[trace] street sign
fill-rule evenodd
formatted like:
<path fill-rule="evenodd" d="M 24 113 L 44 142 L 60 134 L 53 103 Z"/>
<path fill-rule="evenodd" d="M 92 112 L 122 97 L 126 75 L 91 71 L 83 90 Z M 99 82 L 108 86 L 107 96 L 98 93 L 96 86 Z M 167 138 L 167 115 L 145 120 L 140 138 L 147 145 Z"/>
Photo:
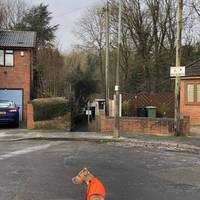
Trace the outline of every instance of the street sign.
<path fill-rule="evenodd" d="M 180 66 L 182 67 L 170 67 L 170 77 L 183 76 L 185 76 L 185 66 Z"/>
<path fill-rule="evenodd" d="M 115 85 L 115 91 L 118 91 L 119 90 L 119 86 L 117 85 Z"/>
<path fill-rule="evenodd" d="M 91 110 L 86 110 L 86 115 L 91 115 L 92 114 Z"/>

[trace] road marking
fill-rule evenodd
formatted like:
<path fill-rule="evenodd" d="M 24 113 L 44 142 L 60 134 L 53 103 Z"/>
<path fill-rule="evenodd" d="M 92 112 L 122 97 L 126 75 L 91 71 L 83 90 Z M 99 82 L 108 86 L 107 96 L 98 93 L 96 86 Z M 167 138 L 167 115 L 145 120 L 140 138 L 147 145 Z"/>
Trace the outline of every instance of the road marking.
<path fill-rule="evenodd" d="M 54 146 L 59 144 L 62 142 L 52 142 L 52 143 L 44 145 L 34 146 L 35 147 L 30 147 L 20 150 L 12 152 L 2 155 L 0 155 L 0 160 L 3 160 L 14 157 L 21 155 L 27 154 L 33 152 L 46 149 L 52 146 Z"/>
<path fill-rule="evenodd" d="M 7 135 L 6 132 L 0 132 L 0 137 L 5 137 Z"/>

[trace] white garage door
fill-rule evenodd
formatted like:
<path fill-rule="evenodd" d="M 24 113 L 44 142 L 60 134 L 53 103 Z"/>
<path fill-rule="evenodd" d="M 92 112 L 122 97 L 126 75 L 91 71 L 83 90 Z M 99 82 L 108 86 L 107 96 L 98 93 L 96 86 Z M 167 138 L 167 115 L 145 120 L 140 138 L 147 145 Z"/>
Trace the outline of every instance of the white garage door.
<path fill-rule="evenodd" d="M 19 111 L 19 117 L 20 121 L 22 121 L 23 105 L 23 91 L 19 89 L 20 90 L 14 90 L 4 89 L 0 89 L 0 100 L 5 100 L 14 101 L 16 105 L 20 108 Z"/>

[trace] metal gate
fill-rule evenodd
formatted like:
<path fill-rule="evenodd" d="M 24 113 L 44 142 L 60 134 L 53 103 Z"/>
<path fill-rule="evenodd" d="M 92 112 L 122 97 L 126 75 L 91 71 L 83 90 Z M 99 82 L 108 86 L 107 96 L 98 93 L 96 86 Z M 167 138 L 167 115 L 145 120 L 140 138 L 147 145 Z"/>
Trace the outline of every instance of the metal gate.
<path fill-rule="evenodd" d="M 14 101 L 15 103 L 19 108 L 19 121 L 22 122 L 23 116 L 22 118 L 23 114 L 23 90 L 21 89 L 0 89 L 0 100 L 5 100 Z"/>

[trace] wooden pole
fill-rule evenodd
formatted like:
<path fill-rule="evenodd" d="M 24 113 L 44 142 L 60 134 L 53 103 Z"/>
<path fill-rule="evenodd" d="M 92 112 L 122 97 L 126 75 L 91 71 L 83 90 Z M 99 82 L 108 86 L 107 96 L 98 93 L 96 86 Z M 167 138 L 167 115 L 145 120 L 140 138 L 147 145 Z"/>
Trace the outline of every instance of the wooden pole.
<path fill-rule="evenodd" d="M 105 72 L 105 76 L 106 82 L 105 80 L 106 94 L 106 103 L 105 101 L 106 105 L 105 109 L 106 113 L 106 116 L 109 116 L 109 95 L 110 97 L 109 90 L 109 69 L 108 71 L 109 67 L 109 0 L 107 0 L 106 5 L 106 61 Z"/>
<path fill-rule="evenodd" d="M 176 67 L 180 67 L 181 65 L 181 42 L 182 36 L 183 18 L 183 0 L 179 0 L 178 3 L 178 8 L 177 25 L 177 31 L 176 48 Z M 180 136 L 181 132 L 180 134 L 180 76 L 176 76 L 175 83 L 175 132 L 176 136 Z"/>
<path fill-rule="evenodd" d="M 90 103 L 88 101 L 87 110 L 88 114 L 87 112 L 88 116 L 87 115 L 88 118 L 88 127 L 90 123 Z"/>

